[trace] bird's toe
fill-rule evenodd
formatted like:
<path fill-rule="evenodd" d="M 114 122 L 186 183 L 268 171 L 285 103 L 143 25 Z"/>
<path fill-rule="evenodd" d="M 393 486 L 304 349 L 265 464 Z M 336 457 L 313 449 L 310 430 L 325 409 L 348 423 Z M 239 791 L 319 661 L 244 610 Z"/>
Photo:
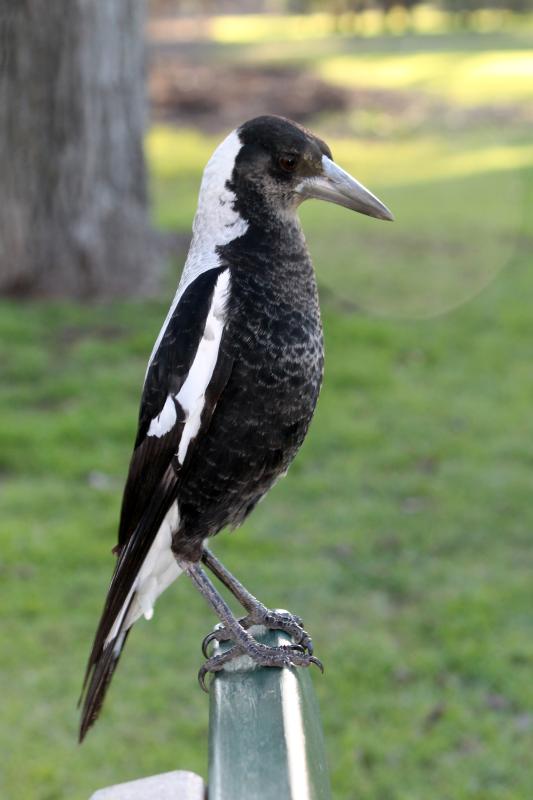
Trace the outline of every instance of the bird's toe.
<path fill-rule="evenodd" d="M 296 644 L 300 644 L 311 656 L 313 653 L 313 643 L 309 634 L 304 630 L 302 618 L 287 612 L 268 611 L 261 623 L 271 630 L 280 630 L 288 634 Z"/>

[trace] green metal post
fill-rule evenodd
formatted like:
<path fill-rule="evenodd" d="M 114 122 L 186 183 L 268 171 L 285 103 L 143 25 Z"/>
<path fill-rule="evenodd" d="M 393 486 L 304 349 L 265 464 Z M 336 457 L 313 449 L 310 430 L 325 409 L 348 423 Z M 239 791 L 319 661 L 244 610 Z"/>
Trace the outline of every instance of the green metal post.
<path fill-rule="evenodd" d="M 255 667 L 247 656 L 243 656 L 214 675 L 210 691 L 209 767 L 208 800 L 331 800 L 331 796 L 319 710 L 308 669 L 298 668 L 284 669 Z M 286 644 L 290 640 L 284 633 L 254 629 L 253 634 L 260 642 L 270 645 Z"/>

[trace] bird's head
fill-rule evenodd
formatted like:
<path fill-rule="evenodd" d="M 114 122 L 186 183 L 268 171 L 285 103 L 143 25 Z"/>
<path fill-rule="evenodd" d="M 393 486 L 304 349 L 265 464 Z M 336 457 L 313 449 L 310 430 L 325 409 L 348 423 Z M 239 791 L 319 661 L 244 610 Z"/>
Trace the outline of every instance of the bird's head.
<path fill-rule="evenodd" d="M 279 116 L 261 116 L 244 123 L 236 132 L 236 148 L 234 164 L 228 185 L 235 194 L 234 208 L 242 216 L 249 219 L 254 208 L 258 212 L 284 216 L 293 213 L 304 200 L 314 198 L 329 201 L 369 216 L 392 221 L 393 216 L 389 209 L 366 188 L 334 162 L 331 151 L 326 143 L 298 124 Z"/>

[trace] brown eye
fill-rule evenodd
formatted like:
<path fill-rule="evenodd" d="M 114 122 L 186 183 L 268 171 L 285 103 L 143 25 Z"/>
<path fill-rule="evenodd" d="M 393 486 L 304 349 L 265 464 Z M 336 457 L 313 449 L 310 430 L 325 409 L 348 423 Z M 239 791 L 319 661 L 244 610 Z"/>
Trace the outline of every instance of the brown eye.
<path fill-rule="evenodd" d="M 286 155 L 280 157 L 278 161 L 279 165 L 283 171 L 290 173 L 296 169 L 298 162 L 298 157 L 290 155 Z"/>

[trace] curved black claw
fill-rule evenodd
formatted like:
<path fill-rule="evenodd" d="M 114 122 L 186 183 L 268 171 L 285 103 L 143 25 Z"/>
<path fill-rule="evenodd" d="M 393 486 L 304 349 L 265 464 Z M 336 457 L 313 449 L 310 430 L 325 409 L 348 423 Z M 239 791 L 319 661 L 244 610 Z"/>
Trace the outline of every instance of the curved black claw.
<path fill-rule="evenodd" d="M 322 675 L 323 673 L 324 675 L 324 667 L 322 662 L 317 658 L 313 656 L 312 655 L 309 659 L 310 663 L 316 665 L 319 669 Z"/>
<path fill-rule="evenodd" d="M 212 641 L 220 641 L 216 631 L 212 631 L 204 637 L 202 641 L 201 646 L 202 653 L 207 660 L 209 656 L 208 648 Z"/>
<path fill-rule="evenodd" d="M 220 623 L 213 631 L 206 635 L 202 641 L 201 648 L 203 654 L 206 659 L 209 659 L 208 647 L 212 642 L 216 641 L 220 643 L 230 641 L 232 637 L 231 633 Z M 238 621 L 242 628 L 246 630 L 254 624 L 250 616 L 246 616 L 239 619 Z"/>
<path fill-rule="evenodd" d="M 209 688 L 206 684 L 205 682 L 205 678 L 208 673 L 206 669 L 204 672 L 203 668 L 201 668 L 198 673 L 198 680 L 201 688 L 205 693 L 209 693 Z"/>
<path fill-rule="evenodd" d="M 207 694 L 209 690 L 205 682 L 205 679 L 207 674 L 216 672 L 221 670 L 226 663 L 243 654 L 243 650 L 237 647 L 233 647 L 224 653 L 208 658 L 207 659 L 198 672 L 198 680 L 201 687 Z"/>

